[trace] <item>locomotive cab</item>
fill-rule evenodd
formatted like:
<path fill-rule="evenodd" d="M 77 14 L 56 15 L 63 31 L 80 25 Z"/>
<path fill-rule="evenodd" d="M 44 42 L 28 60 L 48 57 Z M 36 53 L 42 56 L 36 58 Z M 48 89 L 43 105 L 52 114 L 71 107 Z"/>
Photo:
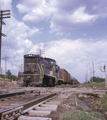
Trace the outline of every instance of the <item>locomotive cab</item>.
<path fill-rule="evenodd" d="M 26 74 L 29 73 L 27 74 L 32 74 L 38 71 L 37 66 L 38 60 L 40 56 L 31 54 L 27 55 L 24 55 L 24 73 Z"/>
<path fill-rule="evenodd" d="M 42 84 L 43 72 L 43 67 L 42 62 L 43 58 L 39 55 L 31 54 L 26 54 L 28 55 L 24 55 L 24 71 L 22 75 L 19 73 L 19 79 L 21 79 L 22 78 L 23 79 L 23 83 L 21 83 L 25 86 L 32 85 L 37 85 Z M 19 81 L 21 80 L 17 80 Z"/>

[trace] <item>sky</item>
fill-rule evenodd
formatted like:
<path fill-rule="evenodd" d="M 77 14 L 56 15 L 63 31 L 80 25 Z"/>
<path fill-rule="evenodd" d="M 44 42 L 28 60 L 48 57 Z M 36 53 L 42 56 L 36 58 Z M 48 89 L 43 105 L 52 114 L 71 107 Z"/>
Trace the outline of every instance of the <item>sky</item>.
<path fill-rule="evenodd" d="M 3 33 L 7 35 L 7 37 L 2 37 L 2 72 L 5 73 L 5 60 L 3 59 L 6 55 L 8 59 L 7 62 L 7 71 L 8 69 L 13 73 L 11 74 L 17 75 L 18 68 L 20 64 L 23 64 L 23 55 L 28 54 L 37 54 L 40 48 L 43 52 L 42 56 L 52 58 L 56 60 L 58 65 L 62 68 L 66 69 L 70 73 L 72 77 L 75 77 L 78 81 L 82 83 L 89 80 L 93 75 L 93 65 L 94 67 L 94 75 L 97 77 L 102 77 L 104 73 L 100 71 L 99 66 L 104 66 L 107 62 L 107 23 L 107 0 L 50 0 L 0 0 L 0 10 L 11 10 L 11 17 L 3 20 L 7 25 L 3 25 Z"/>

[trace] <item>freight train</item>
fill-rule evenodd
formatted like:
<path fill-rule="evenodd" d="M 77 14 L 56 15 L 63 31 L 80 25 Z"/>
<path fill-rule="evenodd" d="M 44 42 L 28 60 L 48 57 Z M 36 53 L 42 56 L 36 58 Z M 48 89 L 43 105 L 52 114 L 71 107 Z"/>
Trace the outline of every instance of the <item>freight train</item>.
<path fill-rule="evenodd" d="M 66 70 L 61 68 L 57 65 L 55 60 L 50 58 L 44 58 L 39 55 L 33 54 L 28 54 L 24 55 L 24 71 L 18 73 L 18 77 L 17 84 L 25 86 L 31 85 L 30 86 L 34 85 L 37 86 L 52 86 L 64 84 L 70 84 L 72 83 L 71 76 Z"/>
<path fill-rule="evenodd" d="M 61 78 L 61 74 L 60 67 L 57 65 L 55 60 L 50 58 L 44 58 L 39 55 L 31 54 L 27 54 L 25 55 L 24 56 L 24 72 L 19 72 L 18 74 L 18 78 L 17 83 L 20 85 L 26 86 L 30 85 L 34 85 L 38 86 L 36 85 L 47 86 L 54 86 L 58 84 L 59 84 L 59 85 L 63 83 L 63 79 Z"/>

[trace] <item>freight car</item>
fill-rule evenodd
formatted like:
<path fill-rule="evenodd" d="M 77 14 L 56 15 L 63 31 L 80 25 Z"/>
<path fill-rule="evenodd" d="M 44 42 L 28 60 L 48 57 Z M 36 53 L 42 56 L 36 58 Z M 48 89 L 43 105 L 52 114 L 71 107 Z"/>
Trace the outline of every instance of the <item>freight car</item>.
<path fill-rule="evenodd" d="M 70 82 L 71 76 L 68 72 L 67 70 L 60 68 L 60 70 L 62 74 L 63 84 L 70 84 L 71 80 Z"/>
<path fill-rule="evenodd" d="M 61 74 L 60 67 L 57 65 L 55 60 L 50 58 L 44 58 L 39 55 L 33 54 L 27 54 L 25 55 L 24 56 L 24 72 L 19 72 L 18 74 L 18 78 L 17 83 L 20 85 L 26 86 L 30 85 L 34 85 L 38 86 L 36 85 L 47 86 L 55 86 L 57 84 L 61 85 L 59 84 L 63 83 L 63 79 L 61 78 Z"/>

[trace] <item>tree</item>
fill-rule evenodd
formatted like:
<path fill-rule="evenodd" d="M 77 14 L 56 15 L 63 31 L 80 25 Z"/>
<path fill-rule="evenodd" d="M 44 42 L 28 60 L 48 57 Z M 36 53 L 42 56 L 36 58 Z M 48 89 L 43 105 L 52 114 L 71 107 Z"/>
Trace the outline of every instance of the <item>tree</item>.
<path fill-rule="evenodd" d="M 8 79 L 15 80 L 16 82 L 17 78 L 14 74 L 13 76 L 10 70 L 9 69 L 6 73 L 6 76 Z"/>
<path fill-rule="evenodd" d="M 9 69 L 6 73 L 7 76 L 11 76 L 12 74 Z"/>

